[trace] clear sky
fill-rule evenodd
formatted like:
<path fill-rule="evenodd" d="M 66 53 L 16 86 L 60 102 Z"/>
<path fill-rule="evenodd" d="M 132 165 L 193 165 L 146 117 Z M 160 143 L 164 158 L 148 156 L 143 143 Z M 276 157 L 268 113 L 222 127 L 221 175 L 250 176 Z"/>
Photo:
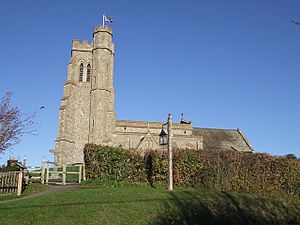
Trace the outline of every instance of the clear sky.
<path fill-rule="evenodd" d="M 279 155 L 293 153 L 300 157 L 300 78 L 299 74 L 300 62 L 300 26 L 293 24 L 290 20 L 300 20 L 300 0 L 254 0 L 250 1 L 230 0 L 225 1 L 209 0 L 150 0 L 70 1 L 13 0 L 1 1 L 0 14 L 0 66 L 1 70 L 0 91 L 2 97 L 6 91 L 13 91 L 13 102 L 25 113 L 31 113 L 41 106 L 45 106 L 36 119 L 39 136 L 24 136 L 21 143 L 15 146 L 0 159 L 2 165 L 10 155 L 22 159 L 26 154 L 29 164 L 38 165 L 43 157 L 53 160 L 48 150 L 54 147 L 58 124 L 58 111 L 63 91 L 63 84 L 66 79 L 68 61 L 70 57 L 71 43 L 73 39 L 92 39 L 92 28 L 102 23 L 102 12 L 114 20 L 112 25 L 116 48 L 114 82 L 116 93 L 116 109 L 117 119 L 160 121 L 166 121 L 168 112 L 172 113 L 176 123 L 180 120 L 180 113 L 184 111 L 186 120 L 192 120 L 195 127 L 227 128 L 241 128 L 256 151 Z"/>

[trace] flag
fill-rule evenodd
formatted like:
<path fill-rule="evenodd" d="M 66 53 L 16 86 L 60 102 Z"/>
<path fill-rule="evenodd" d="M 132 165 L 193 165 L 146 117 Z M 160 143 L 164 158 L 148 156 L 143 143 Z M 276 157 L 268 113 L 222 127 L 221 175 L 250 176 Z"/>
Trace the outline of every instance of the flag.
<path fill-rule="evenodd" d="M 104 15 L 104 19 L 106 23 L 107 22 L 112 23 L 114 21 L 112 19 Z"/>

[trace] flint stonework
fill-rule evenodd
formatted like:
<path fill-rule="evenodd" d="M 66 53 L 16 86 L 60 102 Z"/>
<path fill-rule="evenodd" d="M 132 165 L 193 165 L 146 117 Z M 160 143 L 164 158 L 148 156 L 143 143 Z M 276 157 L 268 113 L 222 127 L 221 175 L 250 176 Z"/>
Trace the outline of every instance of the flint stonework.
<path fill-rule="evenodd" d="M 91 143 L 110 146 L 121 147 L 125 149 L 132 149 L 143 155 L 147 149 L 162 150 L 166 150 L 166 145 L 159 145 L 159 135 L 165 121 L 159 122 L 116 120 L 114 101 L 114 88 L 113 83 L 115 46 L 112 40 L 113 36 L 111 28 L 99 26 L 93 29 L 93 42 L 73 40 L 71 54 L 71 58 L 68 64 L 68 70 L 67 79 L 64 85 L 63 95 L 59 112 L 59 123 L 58 134 L 55 144 L 55 162 L 59 165 L 66 163 L 74 163 L 83 162 L 83 148 L 86 143 Z M 196 149 L 200 150 L 205 149 L 231 149 L 244 152 L 252 152 L 253 149 L 239 129 L 222 129 L 194 128 L 191 122 L 187 122 L 182 119 L 181 123 L 173 123 L 173 136 L 172 140 L 174 149 Z M 81 64 L 83 66 L 82 81 L 79 78 Z M 87 67 L 91 68 L 89 73 Z M 90 75 L 90 79 L 86 78 Z"/>

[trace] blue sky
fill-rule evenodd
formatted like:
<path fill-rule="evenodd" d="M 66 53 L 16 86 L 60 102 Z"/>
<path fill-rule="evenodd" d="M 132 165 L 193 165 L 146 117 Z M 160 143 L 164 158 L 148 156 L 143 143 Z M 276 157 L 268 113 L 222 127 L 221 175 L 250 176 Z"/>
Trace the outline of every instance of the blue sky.
<path fill-rule="evenodd" d="M 300 0 L 254 0 L 250 1 L 230 0 L 226 1 L 178 0 L 162 0 L 74 1 L 33 1 L 12 1 L 1 2 L 0 15 L 1 36 L 0 60 L 1 72 L 0 92 L 1 96 L 7 91 L 13 91 L 13 102 L 25 113 L 31 113 L 41 106 L 45 106 L 36 119 L 39 136 L 24 136 L 21 143 L 15 146 L 0 159 L 2 165 L 10 155 L 22 159 L 26 154 L 29 164 L 38 165 L 43 157 L 52 159 L 48 150 L 54 147 L 54 143 L 57 133 L 59 107 L 67 72 L 67 63 L 70 57 L 71 41 L 75 39 L 92 39 L 92 29 L 101 23 L 102 12 L 115 20 L 112 25 L 116 47 L 115 66 L 116 111 L 117 119 L 165 121 L 168 113 L 172 112 L 175 122 L 179 121 L 181 112 L 185 112 L 185 119 L 193 121 L 193 125 L 197 127 L 228 128 L 241 128 L 257 152 L 265 152 L 278 155 L 293 153 L 300 157 L 300 91 L 299 87 L 300 81 L 299 71 L 300 65 L 300 26 L 291 23 L 291 20 L 300 20 Z"/>

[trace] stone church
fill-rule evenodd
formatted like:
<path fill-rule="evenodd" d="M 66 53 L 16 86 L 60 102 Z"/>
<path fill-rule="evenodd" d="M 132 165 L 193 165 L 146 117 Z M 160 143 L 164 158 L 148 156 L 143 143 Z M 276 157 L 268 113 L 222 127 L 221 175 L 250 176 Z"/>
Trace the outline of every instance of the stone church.
<path fill-rule="evenodd" d="M 113 84 L 115 47 L 112 38 L 113 36 L 111 27 L 105 26 L 100 26 L 93 29 L 93 42 L 73 40 L 71 54 L 71 58 L 68 64 L 68 70 L 67 79 L 64 85 L 64 90 L 59 111 L 59 122 L 58 135 L 55 143 L 54 156 L 57 164 L 83 162 L 83 148 L 86 143 L 92 143 L 111 146 L 121 147 L 125 149 L 132 149 L 141 154 L 148 149 L 154 149 L 161 150 L 166 149 L 166 145 L 161 145 L 159 141 L 160 135 L 164 134 L 166 129 L 163 130 L 163 122 L 136 121 L 126 120 L 117 120 L 114 105 L 114 88 Z M 193 127 L 192 122 L 184 120 L 183 114 L 180 123 L 173 124 L 173 148 L 196 149 L 200 151 L 204 149 L 212 150 L 221 149 L 231 149 L 243 152 L 252 152 L 253 148 L 239 129 L 222 129 L 200 128 Z"/>

